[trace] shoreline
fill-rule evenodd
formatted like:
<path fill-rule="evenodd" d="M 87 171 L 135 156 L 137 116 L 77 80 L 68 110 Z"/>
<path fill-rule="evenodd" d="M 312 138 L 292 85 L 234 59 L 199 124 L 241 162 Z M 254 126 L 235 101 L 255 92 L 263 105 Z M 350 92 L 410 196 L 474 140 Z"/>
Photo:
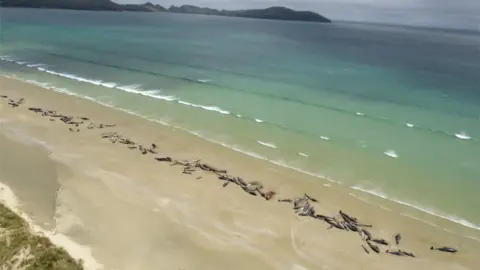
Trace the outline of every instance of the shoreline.
<path fill-rule="evenodd" d="M 469 250 L 478 250 L 478 243 L 473 240 L 460 239 L 458 236 L 445 234 L 439 235 L 439 231 L 417 221 L 409 220 L 392 211 L 382 210 L 375 210 L 374 206 L 359 205 L 357 200 L 343 191 L 343 187 L 324 187 L 321 182 L 313 180 L 310 176 L 302 175 L 261 160 L 253 160 L 249 157 L 241 156 L 237 153 L 218 145 L 212 145 L 182 131 L 176 132 L 174 128 L 161 126 L 143 119 L 104 107 L 87 100 L 80 100 L 76 97 L 64 95 L 20 82 L 2 78 L 2 85 L 8 85 L 18 90 L 9 90 L 7 94 L 14 94 L 16 98 L 25 97 L 28 106 L 42 107 L 46 109 L 53 110 L 71 115 L 81 115 L 82 111 L 91 114 L 86 117 L 98 118 L 103 123 L 113 123 L 118 125 L 102 132 L 117 132 L 123 136 L 132 136 L 131 129 L 135 130 L 135 141 L 154 141 L 162 155 L 189 160 L 201 158 L 214 166 L 224 169 L 233 175 L 239 175 L 248 179 L 260 179 L 265 188 L 271 187 L 278 195 L 270 201 L 301 196 L 303 191 L 308 190 L 309 195 L 318 199 L 320 203 L 312 203 L 319 214 L 336 215 L 339 209 L 347 209 L 346 213 L 352 213 L 362 222 L 373 224 L 376 229 L 374 234 L 384 238 L 391 237 L 397 232 L 403 231 L 402 235 L 416 235 L 415 240 L 409 240 L 408 248 L 429 258 L 428 263 L 445 262 L 441 254 L 421 252 L 421 246 L 428 250 L 430 244 L 441 245 L 440 241 L 446 243 L 455 243 Z M 31 112 L 23 112 L 31 123 L 40 122 L 44 125 L 43 132 L 36 134 L 47 139 L 56 137 L 45 130 L 46 125 L 55 126 L 56 132 L 73 138 L 78 137 L 92 141 L 99 140 L 99 131 L 92 131 L 95 136 L 82 134 L 89 132 L 81 127 L 82 131 L 73 133 L 57 122 L 53 123 L 46 118 Z M 228 191 L 233 193 L 227 196 L 233 196 L 244 204 L 252 206 L 262 204 L 257 196 L 250 198 L 238 191 Z M 203 178 L 189 181 L 202 181 L 205 177 L 206 184 L 194 184 L 204 189 L 203 185 L 220 185 L 216 175 L 208 172 L 195 177 L 186 175 L 187 179 L 198 177 Z M 263 204 L 261 208 L 270 207 L 280 214 L 292 213 L 287 206 L 275 202 Z M 122 150 L 118 147 L 114 147 L 121 157 L 135 155 L 128 149 Z M 469 265 L 474 262 L 476 258 L 465 255 L 456 256 Z M 345 240 L 343 234 L 338 236 L 346 242 L 353 243 L 359 247 L 358 235 L 351 239 Z M 312 223 L 312 220 L 295 217 L 287 214 L 292 219 L 300 224 L 305 222 Z M 112 150 L 113 146 L 106 146 L 104 139 L 92 144 Z M 163 170 L 170 170 L 174 174 L 182 174 L 182 170 L 174 172 L 175 166 L 171 168 L 160 165 Z M 382 264 L 391 262 L 387 255 L 381 255 Z M 341 249 L 345 249 L 342 243 L 333 244 L 335 238 L 331 238 L 328 245 L 340 245 Z M 399 265 L 410 264 L 414 267 L 420 267 L 414 262 L 403 262 Z M 148 165 L 158 166 L 152 159 Z M 362 258 L 356 258 L 352 261 L 359 261 L 365 263 Z M 4 110 L 23 110 L 19 107 L 14 109 L 6 108 Z M 452 257 L 448 259 L 459 263 L 456 258 Z M 321 225 L 322 234 L 328 234 L 328 229 L 325 233 Z M 265 215 L 259 209 L 257 215 Z M 67 104 L 77 104 L 73 108 Z M 10 118 L 15 119 L 13 111 Z M 151 131 L 155 131 L 157 135 L 153 135 Z M 213 187 L 205 187 L 207 191 Z M 317 226 L 324 223 L 316 222 Z M 225 183 L 235 182 L 239 182 L 234 180 Z M 68 142 L 71 148 L 72 142 Z M 297 184 L 293 188 L 292 183 Z M 359 257 L 364 254 L 358 253 Z M 217 210 L 208 209 L 213 212 Z M 286 217 L 277 217 L 281 219 Z"/>
<path fill-rule="evenodd" d="M 442 197 L 435 194 L 427 194 L 430 200 L 421 200 L 421 194 L 405 194 L 400 195 L 393 191 L 389 186 L 379 187 L 378 178 L 374 185 L 362 185 L 356 186 L 357 183 L 344 184 L 337 179 L 345 179 L 337 176 L 331 177 L 319 173 L 315 168 L 317 162 L 311 161 L 305 168 L 304 164 L 291 165 L 293 162 L 286 162 L 270 157 L 263 152 L 257 151 L 258 149 L 251 151 L 239 148 L 235 144 L 231 143 L 227 144 L 195 131 L 195 128 L 189 129 L 173 125 L 174 128 L 178 128 L 203 139 L 223 146 L 238 152 L 260 159 L 267 160 L 271 163 L 324 180 L 341 185 L 345 184 L 345 189 L 349 188 L 357 191 L 348 190 L 351 192 L 362 192 L 375 197 L 374 201 L 378 201 L 379 198 L 384 199 L 389 203 L 393 202 L 400 205 L 395 206 L 398 210 L 401 205 L 415 209 L 432 216 L 426 220 L 444 219 L 451 222 L 480 231 L 480 224 L 477 223 L 477 218 L 469 213 L 463 212 L 458 212 L 469 208 L 456 206 L 455 209 L 448 209 L 448 205 L 442 205 L 441 200 L 431 200 L 433 197 Z M 130 86 L 121 86 L 114 83 L 110 82 L 79 77 L 67 73 L 63 73 L 37 66 L 42 64 L 32 64 L 38 70 L 50 74 L 71 79 L 94 86 L 99 86 L 116 89 L 128 92 L 127 95 L 134 94 L 144 95 L 149 97 L 158 99 L 170 102 L 174 102 L 196 108 L 210 109 L 215 108 L 214 112 L 224 111 L 216 106 L 208 106 L 186 102 L 173 96 L 168 96 L 157 94 L 143 92 Z M 62 88 L 51 87 L 47 84 L 34 81 L 22 80 L 25 82 L 62 93 L 86 99 L 105 106 L 165 125 L 169 126 L 169 124 L 161 120 L 148 118 L 148 114 L 143 115 L 135 112 L 120 108 L 93 98 L 79 95 Z M 20 62 L 5 56 L 1 56 L 3 60 L 21 65 L 26 65 L 26 62 Z M 388 158 L 397 158 L 397 153 L 393 150 L 389 150 L 383 153 Z M 441 135 L 459 140 L 457 134 L 440 131 Z M 255 138 L 257 144 L 270 149 L 277 149 L 265 145 L 265 141 L 261 143 Z M 442 196 L 449 196 L 451 191 L 444 188 Z M 462 140 L 470 143 L 478 143 L 474 137 L 467 140 Z M 404 180 L 399 177 L 392 179 L 399 183 Z M 416 177 L 409 179 L 420 180 L 418 170 Z M 391 175 L 398 175 L 402 173 L 397 170 Z M 429 175 L 429 181 L 435 179 L 434 175 Z M 424 185 L 418 188 L 428 189 L 428 186 Z M 257 122 L 263 122 L 263 120 L 252 118 Z M 411 180 L 409 185 L 414 185 L 416 182 Z M 363 168 L 372 164 L 365 163 Z M 465 189 L 454 190 L 458 193 Z M 437 172 L 437 177 L 443 173 Z M 368 179 L 368 174 L 362 177 Z M 389 179 L 390 175 L 382 177 Z M 402 156 L 402 158 L 409 159 L 409 157 Z M 327 136 L 320 139 L 329 139 Z M 336 172 L 343 170 L 337 168 Z M 363 167 L 359 166 L 354 169 L 358 169 Z M 323 166 L 321 171 L 326 171 Z M 235 117 L 234 112 L 230 116 Z M 420 126 L 414 128 L 418 128 L 425 129 Z M 409 178 L 410 174 L 404 177 Z M 354 187 L 361 187 L 359 190 Z M 272 141 L 272 146 L 276 146 Z M 451 226 L 446 226 L 451 230 Z M 333 158 L 329 160 L 334 160 L 337 158 Z M 455 174 L 450 177 L 456 177 Z"/>
<path fill-rule="evenodd" d="M 88 100 L 106 107 L 132 115 L 174 129 L 179 129 L 191 135 L 193 135 L 201 139 L 240 153 L 253 158 L 265 161 L 280 167 L 313 177 L 322 181 L 325 181 L 342 186 L 350 193 L 361 192 L 361 195 L 374 196 L 373 200 L 378 203 L 384 200 L 389 204 L 393 204 L 394 208 L 399 209 L 406 207 L 408 212 L 407 216 L 412 216 L 413 219 L 419 220 L 428 224 L 434 224 L 427 220 L 445 220 L 455 225 L 453 226 L 447 225 L 444 230 L 452 233 L 452 227 L 459 225 L 472 229 L 480 231 L 479 225 L 455 214 L 446 213 L 437 209 L 412 202 L 408 200 L 400 199 L 385 193 L 381 190 L 366 188 L 361 185 L 345 185 L 341 182 L 330 178 L 330 177 L 308 171 L 301 168 L 295 167 L 280 161 L 270 159 L 257 153 L 241 149 L 231 145 L 208 138 L 199 133 L 179 126 L 171 125 L 169 123 L 154 119 L 145 116 L 131 111 L 116 107 L 112 105 L 86 96 L 82 96 L 62 88 L 50 87 L 34 81 L 28 81 L 4 75 L 4 77 L 50 90 L 62 94 Z M 425 220 L 411 215 L 417 211 L 421 212 L 421 215 L 427 214 L 431 216 Z M 151 95 L 136 91 L 128 90 L 129 93 L 146 95 L 152 97 Z M 165 100 L 170 101 L 175 97 L 169 96 L 160 96 Z M 257 141 L 258 144 L 268 147 L 272 147 L 268 143 Z M 472 237 L 468 235 L 463 236 L 480 241 L 480 237 Z M 122 89 L 122 87 L 116 86 L 113 88 Z M 380 208 L 388 208 L 379 204 Z M 179 103 L 182 104 L 186 102 L 180 100 Z M 254 119 L 258 122 L 263 122 L 262 120 Z M 298 154 L 302 156 L 303 152 Z M 362 201 L 368 201 L 366 198 Z M 87 82 L 94 85 L 95 83 Z M 159 98 L 157 95 L 155 98 Z"/>

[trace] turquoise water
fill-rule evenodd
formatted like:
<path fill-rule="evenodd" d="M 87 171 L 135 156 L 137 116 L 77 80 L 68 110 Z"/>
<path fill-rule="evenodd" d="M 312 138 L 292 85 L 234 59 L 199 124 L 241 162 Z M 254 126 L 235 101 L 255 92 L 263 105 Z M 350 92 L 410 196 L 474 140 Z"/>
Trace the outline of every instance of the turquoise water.
<path fill-rule="evenodd" d="M 323 24 L 271 21 L 188 15 L 92 12 L 15 9 L 2 9 L 0 63 L 2 72 L 51 89 L 78 95 L 166 124 L 181 127 L 200 136 L 254 156 L 319 177 L 319 181 L 330 181 L 391 199 L 448 219 L 480 231 L 480 199 L 477 195 L 480 189 L 480 35 L 476 32 L 343 23 Z"/>

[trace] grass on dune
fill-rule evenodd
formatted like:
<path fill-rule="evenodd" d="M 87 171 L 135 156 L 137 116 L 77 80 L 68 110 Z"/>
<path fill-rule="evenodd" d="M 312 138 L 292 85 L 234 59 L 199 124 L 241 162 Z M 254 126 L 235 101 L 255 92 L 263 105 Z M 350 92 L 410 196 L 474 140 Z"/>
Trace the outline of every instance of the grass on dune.
<path fill-rule="evenodd" d="M 0 269 L 6 269 L 45 270 L 49 269 L 56 270 L 84 270 L 82 261 L 77 261 L 70 256 L 63 248 L 57 247 L 51 243 L 49 239 L 45 237 L 33 234 L 28 225 L 22 218 L 0 203 Z"/>

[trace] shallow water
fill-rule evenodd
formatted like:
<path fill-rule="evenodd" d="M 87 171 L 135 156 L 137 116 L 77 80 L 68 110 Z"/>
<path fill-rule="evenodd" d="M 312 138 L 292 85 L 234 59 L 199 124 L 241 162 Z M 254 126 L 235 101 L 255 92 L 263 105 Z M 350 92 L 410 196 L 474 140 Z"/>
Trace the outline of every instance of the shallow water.
<path fill-rule="evenodd" d="M 475 33 L 462 31 L 342 23 L 329 25 L 293 22 L 280 22 L 201 16 L 15 9 L 2 9 L 0 64 L 2 72 L 54 90 L 74 93 L 164 123 L 181 127 L 206 138 L 258 157 L 354 188 L 356 192 L 368 192 L 364 196 L 376 195 L 451 220 L 473 229 L 480 230 L 480 199 L 476 196 L 480 187 L 480 97 L 479 93 L 480 55 L 480 36 Z"/>

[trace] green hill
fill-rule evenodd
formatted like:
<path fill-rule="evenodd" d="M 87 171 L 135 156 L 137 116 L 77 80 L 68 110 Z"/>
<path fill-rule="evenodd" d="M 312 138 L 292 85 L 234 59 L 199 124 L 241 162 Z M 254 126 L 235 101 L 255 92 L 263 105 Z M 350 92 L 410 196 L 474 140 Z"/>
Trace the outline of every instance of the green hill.
<path fill-rule="evenodd" d="M 215 15 L 219 16 L 238 17 L 261 19 L 301 21 L 330 23 L 330 20 L 317 13 L 309 11 L 297 11 L 284 7 L 272 7 L 264 9 L 238 10 L 220 10 L 209 8 L 204 8 L 192 5 L 172 6 L 168 9 L 159 5 L 155 5 L 149 2 L 142 4 L 118 4 L 110 0 L 0 0 L 1 7 L 47 8 L 84 10 L 128 11 L 147 12 L 165 12 L 189 14 Z"/>

